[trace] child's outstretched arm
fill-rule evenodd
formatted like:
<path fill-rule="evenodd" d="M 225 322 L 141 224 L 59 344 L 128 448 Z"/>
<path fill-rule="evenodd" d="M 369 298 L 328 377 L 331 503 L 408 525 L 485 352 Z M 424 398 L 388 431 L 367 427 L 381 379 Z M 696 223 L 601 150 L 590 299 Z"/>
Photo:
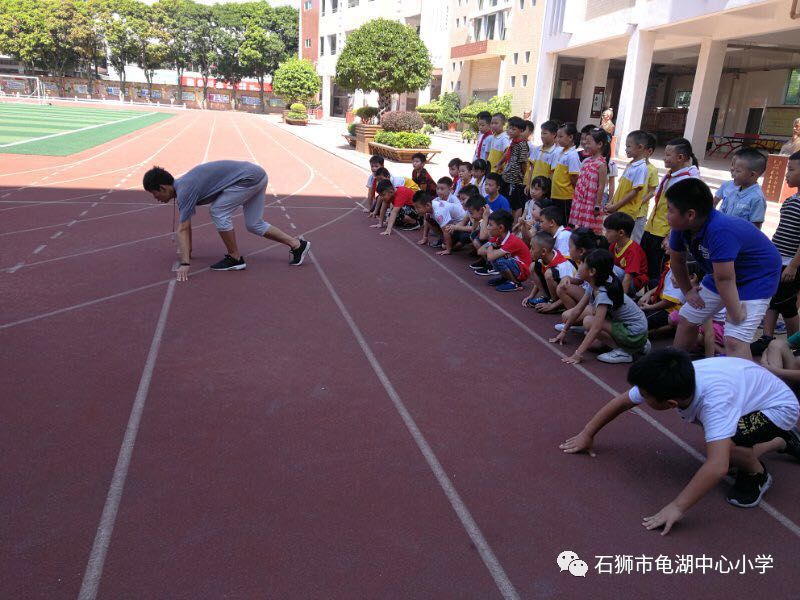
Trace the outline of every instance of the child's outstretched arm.
<path fill-rule="evenodd" d="M 603 328 L 608 310 L 608 305 L 600 305 L 595 308 L 595 312 L 591 327 L 586 333 L 583 340 L 571 357 L 562 358 L 562 361 L 572 364 L 577 364 L 582 362 L 584 355 L 595 341 Z M 588 302 L 588 295 L 585 297 Z M 565 326 L 565 330 L 568 328 Z"/>
<path fill-rule="evenodd" d="M 429 237 L 430 225 L 427 219 L 425 219 L 423 227 L 422 236 L 418 243 L 420 245 L 424 245 L 428 243 Z"/>
<path fill-rule="evenodd" d="M 563 346 L 563 341 L 569 329 L 575 322 L 583 312 L 589 302 L 590 298 L 589 296 L 584 294 L 573 309 L 566 321 L 562 330 L 558 335 L 548 341 L 552 343 L 557 343 Z"/>
<path fill-rule="evenodd" d="M 706 460 L 686 486 L 674 500 L 660 510 L 657 514 L 643 518 L 642 525 L 650 531 L 663 526 L 662 536 L 667 534 L 675 523 L 681 519 L 687 510 L 718 484 L 727 475 L 732 445 L 732 439 L 727 439 L 714 441 L 706 443 Z"/>
<path fill-rule="evenodd" d="M 736 277 L 733 260 L 726 262 L 717 262 L 713 263 L 713 275 L 718 294 L 719 294 L 727 310 L 728 317 L 733 324 L 740 324 L 746 317 L 746 311 L 744 305 L 741 303 L 736 285 Z"/>
<path fill-rule="evenodd" d="M 393 207 L 388 220 L 385 231 L 381 232 L 381 235 L 391 235 L 392 230 L 397 217 L 400 211 L 400 207 Z"/>
<path fill-rule="evenodd" d="M 595 414 L 578 434 L 569 438 L 559 446 L 565 453 L 573 453 L 587 452 L 592 456 L 596 456 L 592 448 L 594 437 L 603 427 L 612 421 L 618 416 L 628 410 L 633 408 L 637 405 L 631 401 L 627 392 L 625 392 L 612 399 L 602 407 Z"/>

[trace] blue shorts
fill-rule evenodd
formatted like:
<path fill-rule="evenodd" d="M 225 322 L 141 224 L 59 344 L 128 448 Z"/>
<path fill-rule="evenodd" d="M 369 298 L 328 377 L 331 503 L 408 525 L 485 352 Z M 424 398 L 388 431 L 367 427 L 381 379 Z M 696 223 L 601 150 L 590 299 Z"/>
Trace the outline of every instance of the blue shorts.
<path fill-rule="evenodd" d="M 495 270 L 499 272 L 506 271 L 510 271 L 515 278 L 519 276 L 521 271 L 519 264 L 515 259 L 511 258 L 501 258 L 492 262 L 492 266 Z"/>

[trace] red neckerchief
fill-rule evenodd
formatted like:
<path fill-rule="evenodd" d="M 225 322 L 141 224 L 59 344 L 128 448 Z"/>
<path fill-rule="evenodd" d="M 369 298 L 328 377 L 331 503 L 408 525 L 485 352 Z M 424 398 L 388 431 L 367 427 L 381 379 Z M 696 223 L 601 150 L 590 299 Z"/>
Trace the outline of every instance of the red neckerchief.
<path fill-rule="evenodd" d="M 524 141 L 521 137 L 516 139 L 513 139 L 506 150 L 503 161 L 507 163 L 511 160 L 510 159 L 511 153 L 513 146 L 520 143 L 524 143 Z"/>
<path fill-rule="evenodd" d="M 481 138 L 478 144 L 477 151 L 477 158 L 481 158 L 483 144 L 487 140 L 485 139 L 491 135 L 489 132 L 482 134 Z"/>
<path fill-rule="evenodd" d="M 548 270 L 566 262 L 568 262 L 568 258 L 564 257 L 562 253 L 556 249 L 554 249 L 555 255 L 552 261 L 546 265 L 542 261 L 543 268 L 543 272 L 546 272 Z"/>
<path fill-rule="evenodd" d="M 655 210 L 658 206 L 659 202 L 668 182 L 672 177 L 677 175 L 681 175 L 683 171 L 688 170 L 690 166 L 688 167 L 683 167 L 677 171 L 669 170 L 666 175 L 662 179 L 656 191 L 654 199 L 654 207 L 653 214 L 655 214 Z"/>
<path fill-rule="evenodd" d="M 664 289 L 666 277 L 670 269 L 670 264 L 667 260 L 664 265 L 663 271 L 658 285 L 654 293 L 655 299 L 660 299 L 662 293 Z"/>

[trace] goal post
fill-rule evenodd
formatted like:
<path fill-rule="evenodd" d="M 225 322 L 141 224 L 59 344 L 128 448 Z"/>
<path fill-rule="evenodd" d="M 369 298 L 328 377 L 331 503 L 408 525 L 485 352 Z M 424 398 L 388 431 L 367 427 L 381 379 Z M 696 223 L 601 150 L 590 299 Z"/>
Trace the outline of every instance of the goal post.
<path fill-rule="evenodd" d="M 41 80 L 36 76 L 14 75 L 0 74 L 0 100 L 17 100 L 32 101 L 41 103 L 44 98 L 44 92 Z"/>

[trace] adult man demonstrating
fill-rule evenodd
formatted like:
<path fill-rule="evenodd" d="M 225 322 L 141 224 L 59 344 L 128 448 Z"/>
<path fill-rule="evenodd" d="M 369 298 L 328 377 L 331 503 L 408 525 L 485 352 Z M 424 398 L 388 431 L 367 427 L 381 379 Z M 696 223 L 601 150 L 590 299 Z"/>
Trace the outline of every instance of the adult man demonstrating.
<path fill-rule="evenodd" d="M 174 198 L 179 212 L 178 244 L 181 262 L 177 272 L 177 281 L 187 281 L 191 254 L 191 219 L 197 205 L 209 204 L 211 218 L 227 249 L 224 259 L 210 266 L 211 270 L 242 270 L 247 267 L 244 258 L 239 252 L 231 219 L 236 209 L 241 206 L 245 219 L 246 227 L 249 232 L 289 246 L 291 254 L 290 266 L 301 265 L 310 248 L 310 241 L 290 236 L 263 220 L 267 174 L 260 166 L 242 161 L 223 160 L 199 164 L 177 180 L 168 172 L 161 167 L 153 167 L 143 176 L 143 187 L 159 202 L 166 203 Z"/>

